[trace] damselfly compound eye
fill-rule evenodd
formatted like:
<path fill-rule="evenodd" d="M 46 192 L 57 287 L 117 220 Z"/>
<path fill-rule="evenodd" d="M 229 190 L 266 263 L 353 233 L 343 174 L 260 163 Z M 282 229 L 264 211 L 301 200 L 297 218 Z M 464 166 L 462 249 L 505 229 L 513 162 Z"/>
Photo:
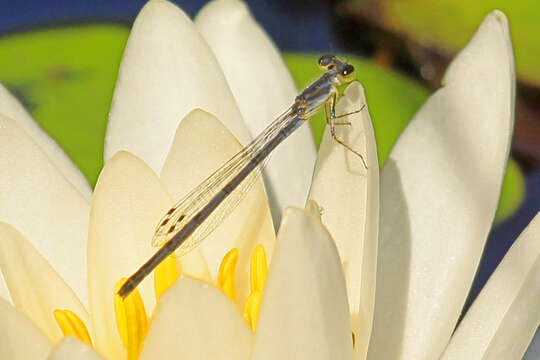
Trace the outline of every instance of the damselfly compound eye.
<path fill-rule="evenodd" d="M 342 69 L 341 74 L 341 75 L 345 76 L 349 75 L 354 72 L 354 67 L 352 65 L 348 64 Z"/>
<path fill-rule="evenodd" d="M 328 67 L 329 65 L 334 63 L 335 61 L 335 55 L 329 54 L 325 55 L 323 55 L 319 58 L 318 62 L 319 66 L 323 67 L 324 68 Z"/>

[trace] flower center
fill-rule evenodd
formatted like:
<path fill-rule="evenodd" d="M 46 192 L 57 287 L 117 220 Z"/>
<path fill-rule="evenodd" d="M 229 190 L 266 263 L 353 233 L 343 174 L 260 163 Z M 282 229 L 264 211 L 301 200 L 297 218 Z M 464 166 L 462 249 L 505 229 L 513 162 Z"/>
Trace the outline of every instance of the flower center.
<path fill-rule="evenodd" d="M 149 323 L 141 296 L 137 289 L 124 299 L 116 294 L 127 279 L 123 278 L 115 284 L 114 301 L 117 329 L 127 353 L 127 360 L 136 360 L 141 350 L 148 329 Z M 255 331 L 264 287 L 267 275 L 268 269 L 265 251 L 263 245 L 257 245 L 250 259 L 250 293 L 246 301 L 243 311 L 243 316 L 253 332 Z M 239 255 L 239 249 L 233 248 L 224 257 L 221 263 L 217 279 L 217 287 L 236 304 L 237 298 L 235 283 L 235 273 Z M 157 266 L 154 272 L 154 288 L 157 301 L 172 286 L 179 277 L 180 273 L 175 254 L 171 254 L 167 259 Z M 56 309 L 54 313 L 55 318 L 65 336 L 73 336 L 92 346 L 92 341 L 86 326 L 76 314 L 69 310 Z"/>

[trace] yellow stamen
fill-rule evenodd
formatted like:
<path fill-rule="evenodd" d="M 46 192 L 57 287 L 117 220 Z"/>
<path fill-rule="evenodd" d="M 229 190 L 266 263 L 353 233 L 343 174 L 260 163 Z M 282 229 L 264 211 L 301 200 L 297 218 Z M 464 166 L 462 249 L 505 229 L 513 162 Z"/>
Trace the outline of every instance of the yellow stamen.
<path fill-rule="evenodd" d="M 62 310 L 58 309 L 54 311 L 54 316 L 64 335 L 67 336 L 73 336 L 82 341 L 92 346 L 92 342 L 87 328 L 81 319 L 73 312 L 69 310 Z"/>
<path fill-rule="evenodd" d="M 123 300 L 117 293 L 127 279 L 123 278 L 116 283 L 114 293 L 114 300 L 117 328 L 127 353 L 127 360 L 133 360 L 137 359 L 143 343 L 148 327 L 148 320 L 142 299 L 138 290 L 136 289 Z"/>
<path fill-rule="evenodd" d="M 178 278 L 179 274 L 176 257 L 174 253 L 167 257 L 164 261 L 159 264 L 154 271 L 154 287 L 157 301 L 161 298 L 162 294 L 172 286 Z"/>
<path fill-rule="evenodd" d="M 257 323 L 260 306 L 262 298 L 262 293 L 258 291 L 251 293 L 248 298 L 244 307 L 243 316 L 249 325 L 252 331 L 255 332 Z"/>
<path fill-rule="evenodd" d="M 239 253 L 238 248 L 234 248 L 226 254 L 221 263 L 218 275 L 218 286 L 232 301 L 236 303 L 237 299 L 235 285 L 235 271 L 238 259 Z"/>
<path fill-rule="evenodd" d="M 250 264 L 250 282 L 251 292 L 245 304 L 243 314 L 244 319 L 247 321 L 252 331 L 255 331 L 258 318 L 259 310 L 262 298 L 262 294 L 264 287 L 268 271 L 266 256 L 264 248 L 262 245 L 258 245 L 255 249 L 251 257 Z"/>
<path fill-rule="evenodd" d="M 251 257 L 250 266 L 250 278 L 251 292 L 260 292 L 262 293 L 266 279 L 268 270 L 266 256 L 265 251 L 263 246 L 259 244 L 255 249 Z"/>

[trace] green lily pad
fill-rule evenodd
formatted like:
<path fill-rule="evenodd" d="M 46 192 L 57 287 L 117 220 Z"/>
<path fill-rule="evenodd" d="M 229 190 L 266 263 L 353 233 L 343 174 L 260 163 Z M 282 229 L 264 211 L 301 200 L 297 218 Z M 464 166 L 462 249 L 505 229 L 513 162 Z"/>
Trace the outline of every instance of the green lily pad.
<path fill-rule="evenodd" d="M 410 0 L 406 1 L 394 0 L 369 0 L 376 4 L 381 13 L 381 19 L 384 26 L 404 35 L 425 46 L 434 46 L 450 53 L 454 53 L 463 47 L 473 34 L 486 15 L 494 9 L 500 9 L 506 14 L 509 20 L 512 40 L 514 48 L 517 72 L 520 80 L 536 86 L 540 86 L 540 71 L 538 67 L 538 60 L 540 56 L 540 42 L 537 37 L 540 32 L 540 23 L 538 15 L 540 11 L 540 2 L 536 0 L 516 0 L 512 1 L 496 0 L 461 1 L 449 0 Z M 355 0 L 354 3 L 369 8 L 364 0 Z"/>
<path fill-rule="evenodd" d="M 128 29 L 122 26 L 110 25 L 87 25 L 89 26 L 66 27 L 27 32 L 0 38 L 0 81 L 23 103 L 43 129 L 54 138 L 84 173 L 93 186 L 96 182 L 98 174 L 102 167 L 104 137 L 109 110 L 120 60 L 128 35 Z"/>
<path fill-rule="evenodd" d="M 508 162 L 505 176 L 503 182 L 503 186 L 496 215 L 495 216 L 495 222 L 500 222 L 514 214 L 524 200 L 525 196 L 525 179 L 518 165 L 511 157 Z"/>
<path fill-rule="evenodd" d="M 392 147 L 401 133 L 415 113 L 430 95 L 430 91 L 419 83 L 393 71 L 385 69 L 371 62 L 352 56 L 345 56 L 350 63 L 354 65 L 357 76 L 366 90 L 366 94 L 375 134 L 380 165 L 382 167 L 386 160 Z M 523 200 L 525 187 L 522 173 L 515 161 L 510 159 L 505 176 L 504 184 L 496 217 L 496 221 L 501 221 L 514 213 Z M 299 88 L 303 88 L 320 75 L 320 70 L 317 66 L 318 55 L 285 54 L 284 58 Z M 320 143 L 326 122 L 323 114 L 319 114 L 311 120 L 311 124 L 317 145 Z"/>

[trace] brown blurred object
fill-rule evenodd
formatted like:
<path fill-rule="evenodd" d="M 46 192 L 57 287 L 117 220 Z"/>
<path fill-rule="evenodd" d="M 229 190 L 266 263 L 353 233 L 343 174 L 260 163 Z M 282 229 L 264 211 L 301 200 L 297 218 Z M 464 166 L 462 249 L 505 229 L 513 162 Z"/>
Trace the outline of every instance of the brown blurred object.
<path fill-rule="evenodd" d="M 425 46 L 385 25 L 382 15 L 376 1 L 353 2 L 347 1 L 336 4 L 336 10 L 343 18 L 344 24 L 341 24 L 345 32 L 355 29 L 356 34 L 360 28 L 374 44 L 360 48 L 350 48 L 346 50 L 361 53 L 372 58 L 374 62 L 385 67 L 392 67 L 417 79 L 434 89 L 441 87 L 441 80 L 445 70 L 455 54 L 434 46 Z M 515 124 L 512 148 L 512 153 L 525 172 L 540 168 L 540 89 L 518 82 L 515 115 Z M 355 46 L 360 46 L 357 42 Z"/>

